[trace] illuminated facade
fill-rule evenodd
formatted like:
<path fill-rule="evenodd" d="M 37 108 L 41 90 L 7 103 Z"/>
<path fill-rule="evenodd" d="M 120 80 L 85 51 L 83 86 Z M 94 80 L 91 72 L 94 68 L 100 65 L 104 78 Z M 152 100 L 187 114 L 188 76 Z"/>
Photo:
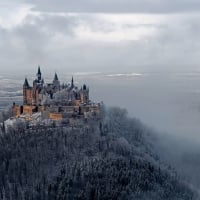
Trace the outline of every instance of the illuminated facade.
<path fill-rule="evenodd" d="M 23 86 L 23 105 L 20 106 L 13 104 L 13 117 L 19 117 L 22 115 L 31 115 L 38 112 L 41 112 L 43 118 L 59 121 L 63 119 L 78 118 L 86 118 L 89 116 L 97 116 L 100 111 L 100 104 L 95 104 L 90 102 L 89 95 L 89 88 L 84 84 L 80 89 L 74 85 L 74 81 L 72 76 L 71 84 L 61 84 L 56 73 L 52 82 L 45 84 L 41 71 L 40 67 L 38 67 L 38 71 L 36 75 L 36 79 L 33 81 L 33 85 L 31 87 L 26 77 Z"/>

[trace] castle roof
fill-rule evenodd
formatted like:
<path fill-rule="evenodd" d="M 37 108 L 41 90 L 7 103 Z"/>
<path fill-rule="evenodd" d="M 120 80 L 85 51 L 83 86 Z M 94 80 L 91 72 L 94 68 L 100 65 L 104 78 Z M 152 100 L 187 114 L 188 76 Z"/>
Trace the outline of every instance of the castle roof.
<path fill-rule="evenodd" d="M 83 86 L 83 90 L 86 90 L 87 88 L 85 84 Z"/>
<path fill-rule="evenodd" d="M 27 78 L 25 78 L 24 85 L 22 86 L 26 87 L 30 87 L 28 82 Z"/>
<path fill-rule="evenodd" d="M 71 84 L 71 88 L 74 88 L 74 84 L 73 75 L 72 77 Z"/>
<path fill-rule="evenodd" d="M 40 65 L 39 67 L 38 65 L 38 70 L 37 75 L 41 75 Z"/>
<path fill-rule="evenodd" d="M 55 74 L 54 79 L 54 81 L 58 81 L 58 77 L 56 72 Z"/>

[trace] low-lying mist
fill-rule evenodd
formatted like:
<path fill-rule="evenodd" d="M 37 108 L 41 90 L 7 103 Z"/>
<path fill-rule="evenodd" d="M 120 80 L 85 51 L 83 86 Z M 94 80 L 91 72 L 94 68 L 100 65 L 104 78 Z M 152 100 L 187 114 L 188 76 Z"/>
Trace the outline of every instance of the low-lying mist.
<path fill-rule="evenodd" d="M 200 178 L 198 175 L 198 170 L 200 166 L 200 159 L 199 155 L 200 149 L 200 128 L 199 124 L 200 118 L 200 74 L 197 70 L 190 72 L 180 72 L 175 73 L 165 72 L 150 73 L 146 72 L 142 73 L 136 72 L 117 72 L 103 73 L 99 72 L 81 73 L 75 73 L 74 76 L 75 82 L 79 87 L 85 83 L 90 87 L 90 98 L 96 102 L 102 101 L 108 106 L 118 106 L 124 108 L 126 108 L 130 116 L 138 118 L 148 126 L 156 130 L 157 138 L 155 145 L 160 156 L 164 160 L 174 166 L 180 174 L 197 187 L 200 187 Z M 72 74 L 62 73 L 57 72 L 61 82 L 70 82 Z M 23 83 L 23 77 L 13 77 L 9 79 L 16 79 L 19 87 L 16 90 L 20 88 Z M 54 78 L 49 75 L 45 77 L 45 73 L 43 73 L 46 82 L 50 81 Z M 27 78 L 32 82 L 34 76 L 32 74 Z M 3 88 L 6 84 L 5 80 L 1 77 L 5 84 L 1 84 Z"/>
<path fill-rule="evenodd" d="M 161 159 L 175 167 L 178 173 L 197 188 L 200 186 L 200 176 L 198 172 L 200 165 L 200 134 L 200 128 L 199 124 L 200 120 L 200 77 L 198 72 L 186 73 L 154 73 L 156 74 L 145 73 L 140 76 L 119 76 L 117 73 L 116 76 L 104 77 L 102 81 L 100 77 L 93 79 L 87 79 L 91 86 L 91 97 L 95 97 L 95 100 L 101 99 L 111 106 L 115 105 L 126 108 L 128 111 L 130 116 L 139 118 L 144 123 L 156 130 L 157 138 L 154 144 Z"/>

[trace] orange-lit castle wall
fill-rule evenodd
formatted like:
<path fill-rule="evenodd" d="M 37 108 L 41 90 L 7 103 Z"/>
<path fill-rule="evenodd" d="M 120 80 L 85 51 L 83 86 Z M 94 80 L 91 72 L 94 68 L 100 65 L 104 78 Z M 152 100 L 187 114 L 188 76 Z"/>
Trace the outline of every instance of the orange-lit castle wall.
<path fill-rule="evenodd" d="M 62 114 L 58 113 L 50 113 L 49 115 L 49 119 L 55 120 L 58 121 L 62 120 Z"/>

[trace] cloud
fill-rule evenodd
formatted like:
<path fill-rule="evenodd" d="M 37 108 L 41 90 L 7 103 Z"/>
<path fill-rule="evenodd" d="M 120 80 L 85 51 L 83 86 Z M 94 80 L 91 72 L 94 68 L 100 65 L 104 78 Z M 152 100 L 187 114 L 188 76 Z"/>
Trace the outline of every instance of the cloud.
<path fill-rule="evenodd" d="M 3 70 L 8 70 L 12 68 L 25 69 L 32 68 L 39 64 L 51 70 L 64 70 L 73 72 L 86 71 L 108 71 L 112 72 L 117 71 L 135 71 L 167 70 L 171 70 L 179 68 L 186 69 L 197 66 L 200 54 L 198 39 L 200 31 L 200 15 L 197 13 L 178 13 L 174 14 L 168 13 L 154 13 L 149 14 L 145 13 L 130 13 L 126 14 L 112 13 L 80 13 L 56 12 L 56 5 L 52 3 L 55 7 L 46 12 L 40 10 L 34 2 L 29 1 L 29 5 L 22 2 L 18 4 L 14 3 L 0 7 L 5 11 L 0 14 L 0 32 L 1 42 L 0 40 L 0 47 L 1 56 L 0 61 L 3 66 L 7 66 Z M 16 12 L 16 17 L 18 20 L 14 21 L 13 12 Z M 93 2 L 98 4 L 98 0 Z M 8 22 L 9 26 L 4 26 Z M 51 6 L 50 3 L 45 6 Z M 79 7 L 83 4 L 80 2 Z"/>
<path fill-rule="evenodd" d="M 59 2 L 52 0 L 28 0 L 27 2 L 35 5 L 36 10 L 51 12 L 74 12 L 99 13 L 167 13 L 188 12 L 199 11 L 200 7 L 200 2 L 197 0 L 175 0 L 177 1 L 170 0 L 166 1 L 166 0 L 113 0 L 72 0 L 74 1 L 68 0 L 59 0 Z"/>
<path fill-rule="evenodd" d="M 27 16 L 31 11 L 31 9 L 35 6 L 28 4 L 19 3 L 13 2 L 8 2 L 2 1 L 0 4 L 0 27 L 4 28 L 5 29 L 9 29 L 13 27 L 18 26 Z"/>

